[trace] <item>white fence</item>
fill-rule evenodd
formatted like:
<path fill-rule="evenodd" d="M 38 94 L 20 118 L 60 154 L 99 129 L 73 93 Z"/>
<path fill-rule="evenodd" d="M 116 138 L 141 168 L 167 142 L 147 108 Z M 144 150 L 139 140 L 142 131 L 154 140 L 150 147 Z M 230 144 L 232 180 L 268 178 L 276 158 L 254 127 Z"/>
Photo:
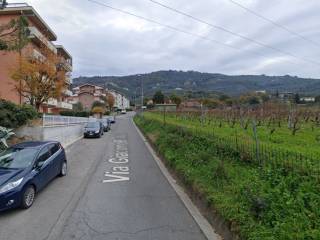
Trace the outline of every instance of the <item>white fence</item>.
<path fill-rule="evenodd" d="M 67 126 L 71 125 L 84 124 L 88 122 L 89 120 L 89 118 L 83 117 L 62 116 L 58 115 L 48 115 L 44 114 L 43 117 L 43 127 L 58 126 Z"/>

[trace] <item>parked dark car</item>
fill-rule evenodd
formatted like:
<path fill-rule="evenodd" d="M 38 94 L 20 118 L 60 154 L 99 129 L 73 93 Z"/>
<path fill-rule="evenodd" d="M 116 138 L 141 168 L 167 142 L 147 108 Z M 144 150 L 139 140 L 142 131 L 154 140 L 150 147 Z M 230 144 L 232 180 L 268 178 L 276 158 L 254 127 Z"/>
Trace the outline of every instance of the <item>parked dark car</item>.
<path fill-rule="evenodd" d="M 67 161 L 64 149 L 59 142 L 50 141 L 46 142 L 26 142 L 15 145 L 1 152 L 0 153 L 0 211 L 20 207 L 26 209 L 32 206 L 36 193 L 43 189 L 46 185 L 58 175 L 63 176 L 67 175 Z"/>
<path fill-rule="evenodd" d="M 84 137 L 96 137 L 100 138 L 104 133 L 103 127 L 104 128 L 102 123 L 98 121 L 94 121 L 96 122 L 88 122 L 85 127 L 84 130 Z"/>
<path fill-rule="evenodd" d="M 113 125 L 116 121 L 115 116 L 111 115 L 113 116 L 109 116 L 108 118 Z"/>
<path fill-rule="evenodd" d="M 108 118 L 104 118 L 99 120 L 103 125 L 103 128 L 104 132 L 109 132 L 107 131 L 111 130 L 111 123 L 109 119 Z"/>

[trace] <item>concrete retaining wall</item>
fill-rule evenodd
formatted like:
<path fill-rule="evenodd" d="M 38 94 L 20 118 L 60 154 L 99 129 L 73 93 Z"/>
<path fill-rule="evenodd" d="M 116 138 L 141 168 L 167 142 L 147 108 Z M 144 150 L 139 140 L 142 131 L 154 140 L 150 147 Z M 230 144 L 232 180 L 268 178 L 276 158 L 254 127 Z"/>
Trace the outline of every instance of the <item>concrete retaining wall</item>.
<path fill-rule="evenodd" d="M 83 137 L 83 131 L 84 125 L 80 124 L 76 124 L 78 125 L 55 126 L 45 127 L 40 126 L 34 127 L 24 127 L 20 128 L 15 131 L 17 137 L 21 138 L 25 138 L 35 140 L 53 140 L 61 142 L 63 146 L 66 146 Z"/>

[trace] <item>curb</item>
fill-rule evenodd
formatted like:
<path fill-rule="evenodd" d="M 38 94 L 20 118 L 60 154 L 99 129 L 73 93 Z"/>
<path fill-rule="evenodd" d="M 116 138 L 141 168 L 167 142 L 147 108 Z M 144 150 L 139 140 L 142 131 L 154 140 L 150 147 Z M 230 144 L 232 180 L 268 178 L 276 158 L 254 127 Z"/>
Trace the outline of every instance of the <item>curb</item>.
<path fill-rule="evenodd" d="M 206 237 L 209 240 L 222 240 L 222 237 L 216 233 L 210 224 L 203 216 L 200 212 L 199 210 L 193 203 L 189 197 L 185 192 L 181 186 L 177 184 L 177 182 L 171 175 L 165 166 L 149 143 L 140 130 L 136 125 L 132 117 L 131 120 L 137 131 L 139 135 L 143 141 L 159 167 L 162 173 L 168 181 L 179 197 L 187 209 L 198 225 L 203 233 Z"/>
<path fill-rule="evenodd" d="M 84 137 L 83 136 L 79 137 L 73 140 L 72 141 L 62 145 L 64 145 L 64 149 L 65 147 L 66 149 L 70 147 L 71 147 L 71 145 L 80 140 Z"/>

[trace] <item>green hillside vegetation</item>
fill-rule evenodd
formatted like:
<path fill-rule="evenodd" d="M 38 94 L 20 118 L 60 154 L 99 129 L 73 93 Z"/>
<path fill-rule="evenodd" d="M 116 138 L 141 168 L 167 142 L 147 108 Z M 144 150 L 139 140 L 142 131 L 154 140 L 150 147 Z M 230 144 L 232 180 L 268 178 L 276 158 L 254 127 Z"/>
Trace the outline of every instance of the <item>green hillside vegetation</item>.
<path fill-rule="evenodd" d="M 89 83 L 108 87 L 133 96 L 137 91 L 139 95 L 141 83 L 143 81 L 146 95 L 152 96 L 157 90 L 161 90 L 165 93 L 170 93 L 175 92 L 182 95 L 198 92 L 200 96 L 209 93 L 213 95 L 224 93 L 234 97 L 244 93 L 253 91 L 266 90 L 270 92 L 283 91 L 298 92 L 302 94 L 313 95 L 317 95 L 320 91 L 320 79 L 298 78 L 300 77 L 286 75 L 286 76 L 247 75 L 234 76 L 212 73 L 204 73 L 193 71 L 176 71 L 170 70 L 168 71 L 161 71 L 144 74 L 140 74 L 127 76 L 106 76 L 80 77 L 73 79 L 74 86 L 80 85 L 85 83 Z"/>

